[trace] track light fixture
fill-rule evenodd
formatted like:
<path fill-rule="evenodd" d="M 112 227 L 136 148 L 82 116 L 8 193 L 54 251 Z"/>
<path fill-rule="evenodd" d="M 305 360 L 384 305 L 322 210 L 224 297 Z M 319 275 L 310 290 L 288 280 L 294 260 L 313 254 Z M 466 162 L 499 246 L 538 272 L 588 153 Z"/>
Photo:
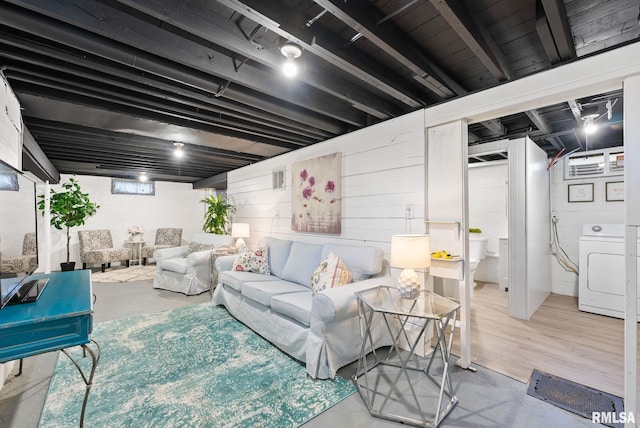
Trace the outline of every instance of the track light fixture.
<path fill-rule="evenodd" d="M 286 57 L 286 59 L 282 69 L 285 76 L 290 78 L 295 76 L 298 71 L 298 67 L 295 60 L 302 55 L 302 50 L 300 46 L 292 42 L 285 42 L 280 48 L 281 53 Z"/>
<path fill-rule="evenodd" d="M 176 142 L 173 143 L 173 144 L 175 148 L 174 151 L 174 155 L 179 158 L 182 158 L 184 153 L 183 152 L 182 148 L 184 145 L 184 143 Z"/>

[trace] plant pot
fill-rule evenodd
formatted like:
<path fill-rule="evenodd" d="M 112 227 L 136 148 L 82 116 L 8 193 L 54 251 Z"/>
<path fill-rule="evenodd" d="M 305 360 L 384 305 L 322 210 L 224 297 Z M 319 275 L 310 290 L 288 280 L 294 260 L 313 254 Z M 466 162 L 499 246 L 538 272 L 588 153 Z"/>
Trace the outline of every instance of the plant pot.
<path fill-rule="evenodd" d="M 61 271 L 71 271 L 75 270 L 75 262 L 67 262 L 69 263 L 64 262 L 62 263 L 60 263 L 61 269 Z"/>

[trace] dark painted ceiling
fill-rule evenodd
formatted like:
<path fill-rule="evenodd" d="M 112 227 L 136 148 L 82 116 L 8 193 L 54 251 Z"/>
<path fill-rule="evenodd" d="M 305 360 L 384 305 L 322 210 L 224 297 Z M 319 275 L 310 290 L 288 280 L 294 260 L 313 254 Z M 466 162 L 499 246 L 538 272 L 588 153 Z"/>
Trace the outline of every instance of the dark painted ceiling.
<path fill-rule="evenodd" d="M 27 129 L 59 172 L 134 178 L 143 170 L 153 179 L 195 183 L 195 187 L 219 187 L 228 171 L 441 102 L 527 76 L 588 55 L 639 40 L 639 0 L 309 0 L 301 1 L 279 0 L 9 0 L 0 2 L 0 67 L 20 100 Z M 589 149 L 622 144 L 621 93 L 602 94 L 470 126 L 470 144 L 528 135 L 552 156 L 564 148 L 566 152 L 588 146 L 581 129 L 585 112 L 592 109 L 608 131 L 590 143 Z M 300 73 L 294 80 L 284 77 L 280 69 L 285 59 L 279 47 L 288 40 L 301 46 Z M 172 154 L 175 142 L 184 143 L 185 155 L 179 162 Z"/>

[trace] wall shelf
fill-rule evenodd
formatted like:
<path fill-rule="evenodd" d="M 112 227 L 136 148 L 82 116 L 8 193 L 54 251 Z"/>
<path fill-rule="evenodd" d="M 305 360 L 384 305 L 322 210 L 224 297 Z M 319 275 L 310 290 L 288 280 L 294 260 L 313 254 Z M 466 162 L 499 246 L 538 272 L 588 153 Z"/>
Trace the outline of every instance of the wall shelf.
<path fill-rule="evenodd" d="M 464 279 L 464 260 L 458 256 L 450 259 L 434 258 L 431 259 L 431 266 L 429 272 L 430 275 L 438 277 L 455 279 L 461 281 Z"/>

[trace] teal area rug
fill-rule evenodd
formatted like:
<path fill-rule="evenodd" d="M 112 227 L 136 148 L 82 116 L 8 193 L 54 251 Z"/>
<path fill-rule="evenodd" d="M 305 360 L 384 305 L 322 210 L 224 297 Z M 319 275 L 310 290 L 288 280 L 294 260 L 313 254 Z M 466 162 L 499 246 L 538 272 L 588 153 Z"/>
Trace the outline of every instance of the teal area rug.
<path fill-rule="evenodd" d="M 224 308 L 205 303 L 168 311 L 101 323 L 95 326 L 92 338 L 100 344 L 102 352 L 87 405 L 84 427 L 297 427 L 355 392 L 353 384 L 337 376 L 335 380 L 314 380 L 307 376 L 303 365 L 282 352 L 230 316 Z M 78 426 L 85 387 L 76 369 L 67 357 L 60 353 L 46 399 L 39 426 L 43 428 Z M 71 350 L 82 367 L 90 368 L 90 357 L 82 358 L 82 349 L 77 347 Z"/>

